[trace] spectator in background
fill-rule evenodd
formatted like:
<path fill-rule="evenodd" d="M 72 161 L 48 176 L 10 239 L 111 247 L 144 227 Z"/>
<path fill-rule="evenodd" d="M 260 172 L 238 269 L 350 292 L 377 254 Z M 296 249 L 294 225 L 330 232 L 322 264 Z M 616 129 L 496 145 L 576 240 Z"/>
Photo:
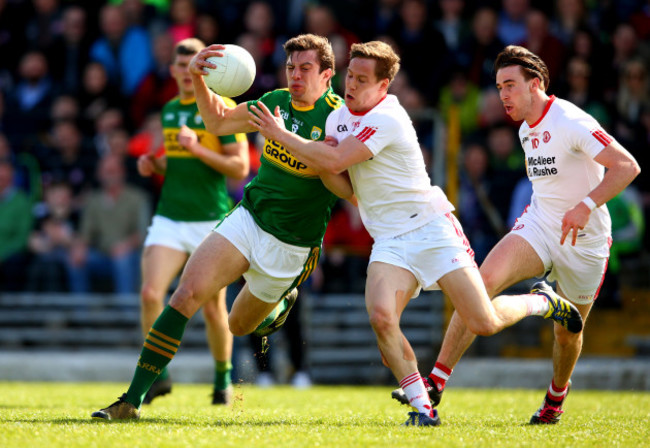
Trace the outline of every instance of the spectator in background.
<path fill-rule="evenodd" d="M 54 98 L 50 111 L 50 121 L 53 125 L 62 121 L 71 121 L 77 123 L 80 119 L 80 106 L 78 101 L 75 96 L 67 94 L 60 95 Z"/>
<path fill-rule="evenodd" d="M 90 195 L 82 210 L 79 235 L 71 249 L 72 278 L 71 291 L 77 293 L 87 293 L 93 290 L 91 280 L 108 275 L 112 291 L 119 294 L 137 293 L 139 281 L 139 261 L 140 249 L 150 217 L 150 207 L 146 196 L 142 191 L 126 184 L 124 163 L 120 156 L 108 154 L 99 161 L 97 172 L 100 188 Z"/>
<path fill-rule="evenodd" d="M 526 37 L 522 45 L 541 57 L 543 60 L 547 61 L 550 79 L 550 85 L 554 85 L 559 76 L 561 71 L 564 66 L 564 44 L 550 32 L 549 21 L 545 13 L 539 10 L 533 9 L 528 12 L 525 19 L 526 27 Z"/>
<path fill-rule="evenodd" d="M 90 136 L 94 131 L 95 123 L 106 110 L 112 108 L 123 109 L 125 102 L 119 90 L 109 84 L 107 72 L 103 65 L 97 62 L 91 62 L 84 68 L 83 79 L 79 94 L 81 111 L 82 128 L 86 134 Z"/>
<path fill-rule="evenodd" d="M 172 38 L 174 45 L 182 40 L 194 37 L 196 28 L 197 9 L 194 0 L 172 0 L 169 13 L 171 21 L 168 31 Z"/>
<path fill-rule="evenodd" d="M 195 33 L 197 38 L 202 41 L 210 44 L 225 40 L 220 37 L 221 28 L 216 17 L 212 15 L 204 13 L 197 14 L 196 23 L 196 28 Z"/>
<path fill-rule="evenodd" d="M 256 75 L 250 88 L 243 94 L 237 98 L 237 102 L 243 102 L 260 97 L 264 93 L 270 90 L 276 89 L 278 85 L 276 69 L 272 63 L 272 59 L 263 57 L 262 49 L 263 39 L 256 34 L 247 32 L 237 37 L 236 44 L 247 50 L 253 58 L 256 66 Z"/>
<path fill-rule="evenodd" d="M 434 104 L 438 101 L 439 89 L 444 82 L 444 74 L 448 67 L 448 54 L 444 39 L 438 31 L 429 25 L 429 13 L 426 2 L 422 0 L 405 0 L 400 7 L 400 20 L 389 30 L 388 34 L 397 44 L 402 63 L 402 70 L 407 74 L 411 84 Z"/>
<path fill-rule="evenodd" d="M 525 162 L 521 155 L 518 145 L 518 140 L 512 128 L 505 124 L 500 124 L 488 130 L 487 137 L 487 142 L 490 158 L 490 174 L 491 182 L 490 197 L 494 205 L 498 212 L 502 222 L 505 223 L 508 217 L 512 193 L 518 181 L 526 175 L 524 167 Z"/>
<path fill-rule="evenodd" d="M 628 61 L 635 59 L 641 59 L 647 66 L 649 58 L 646 47 L 640 45 L 638 37 L 633 27 L 627 23 L 621 23 L 617 26 L 612 38 L 613 51 L 612 60 L 608 62 L 617 70 L 617 75 L 620 76 L 623 72 Z"/>
<path fill-rule="evenodd" d="M 81 6 L 70 6 L 64 10 L 61 22 L 61 33 L 57 35 L 47 53 L 48 60 L 54 81 L 58 83 L 63 91 L 67 93 L 77 93 L 82 82 L 83 71 L 89 60 L 90 47 L 91 43 L 86 25 L 86 13 Z"/>
<path fill-rule="evenodd" d="M 147 115 L 153 111 L 160 110 L 164 104 L 177 95 L 177 87 L 175 82 L 170 73 L 169 67 L 172 63 L 172 56 L 174 44 L 172 36 L 168 33 L 161 33 L 154 38 L 153 43 L 154 69 L 144 79 L 137 88 L 129 104 L 130 114 L 135 129 L 139 128 L 143 123 Z"/>
<path fill-rule="evenodd" d="M 29 238 L 29 246 L 32 256 L 28 273 L 27 291 L 60 292 L 69 291 L 70 248 L 75 238 L 78 227 L 78 214 L 74 206 L 73 190 L 65 181 L 48 184 L 44 190 L 44 201 L 36 206 L 34 212 L 36 221 L 34 229 Z"/>
<path fill-rule="evenodd" d="M 641 166 L 648 166 L 650 162 L 650 153 L 648 146 L 649 129 L 643 119 L 650 114 L 650 80 L 647 66 L 639 59 L 633 59 L 626 63 L 624 67 L 616 100 L 613 130 L 618 140 L 628 147 Z M 650 176 L 637 176 L 634 185 L 638 188 L 647 214 L 650 210 Z"/>
<path fill-rule="evenodd" d="M 575 33 L 568 52 L 568 60 L 574 57 L 578 57 L 586 61 L 591 68 L 597 68 L 597 70 L 592 70 L 590 78 L 590 83 L 593 87 L 593 91 L 598 101 L 604 101 L 608 96 L 612 96 L 611 89 L 617 88 L 618 76 L 614 67 L 612 67 L 611 61 L 613 57 L 611 47 L 603 44 L 594 32 L 587 28 L 579 28 Z M 610 89 L 610 92 L 605 91 L 606 87 Z"/>
<path fill-rule="evenodd" d="M 123 111 L 116 108 L 111 108 L 103 111 L 95 122 L 93 145 L 98 156 L 102 156 L 108 153 L 110 150 L 108 143 L 108 138 L 111 132 L 121 129 L 124 129 L 127 125 Z"/>
<path fill-rule="evenodd" d="M 254 41 L 256 49 L 252 52 L 257 66 L 257 72 L 254 84 L 258 94 L 263 93 L 284 84 L 278 81 L 276 73 L 276 66 L 274 58 L 279 54 L 278 59 L 282 57 L 282 48 L 278 43 L 274 25 L 275 25 L 275 17 L 272 9 L 268 3 L 264 1 L 254 1 L 246 8 L 243 19 L 244 25 L 244 32 L 237 41 L 241 41 L 244 36 L 249 35 L 255 36 L 254 39 L 247 38 L 249 44 L 244 45 L 245 41 L 239 44 L 248 49 Z M 247 95 L 251 98 L 258 98 L 260 95 Z"/>
<path fill-rule="evenodd" d="M 562 92 L 561 96 L 587 112 L 599 121 L 605 128 L 609 128 L 611 121 L 608 111 L 604 104 L 600 101 L 594 87 L 591 82 L 592 72 L 592 68 L 587 61 L 576 55 L 568 61 L 564 82 L 558 90 Z"/>
<path fill-rule="evenodd" d="M 19 79 L 15 88 L 8 91 L 6 99 L 6 109 L 12 113 L 5 113 L 5 130 L 10 141 L 19 148 L 26 149 L 33 147 L 38 140 L 38 134 L 46 131 L 49 125 L 49 116 L 51 104 L 55 93 L 53 84 L 49 76 L 49 70 L 46 58 L 43 53 L 36 51 L 29 51 L 21 59 L 19 67 Z"/>
<path fill-rule="evenodd" d="M 570 45 L 574 38 L 577 31 L 582 28 L 588 26 L 587 19 L 587 12 L 585 4 L 585 0 L 555 0 L 555 15 L 550 25 L 551 33 L 565 45 Z"/>
<path fill-rule="evenodd" d="M 503 42 L 498 38 L 497 31 L 498 17 L 495 11 L 486 7 L 477 10 L 472 21 L 472 31 L 474 32 L 463 41 L 455 55 L 456 62 L 466 69 L 467 75 L 470 81 L 481 88 L 493 87 L 493 77 L 492 68 L 494 60 L 503 47 Z"/>
<path fill-rule="evenodd" d="M 349 46 L 358 41 L 358 37 L 352 32 L 344 28 L 340 23 L 330 7 L 322 4 L 314 4 L 307 7 L 305 11 L 305 27 L 308 32 L 317 35 L 323 36 L 329 39 L 336 35 L 343 37 Z"/>
<path fill-rule="evenodd" d="M 329 39 L 336 59 L 335 75 L 332 78 L 332 87 L 335 92 L 340 95 L 344 94 L 345 84 L 345 80 L 347 73 L 348 56 L 349 48 L 345 40 L 342 36 L 336 35 Z"/>
<path fill-rule="evenodd" d="M 526 26 L 526 17 L 530 9 L 530 4 L 529 0 L 502 0 L 501 4 L 502 8 L 499 14 L 498 27 L 498 35 L 500 39 L 505 45 L 514 44 L 518 44 L 524 41 L 527 35 Z"/>
<path fill-rule="evenodd" d="M 493 197 L 490 190 L 489 159 L 487 150 L 481 142 L 474 141 L 466 145 L 462 153 L 462 168 L 459 189 L 458 212 L 459 219 L 462 223 L 464 231 L 472 245 L 477 263 L 482 263 L 490 249 L 495 245 L 505 228 L 501 216 L 491 201 Z"/>
<path fill-rule="evenodd" d="M 478 124 L 481 129 L 488 129 L 494 126 L 502 124 L 514 124 L 510 118 L 506 115 L 501 102 L 497 88 L 491 87 L 493 88 L 487 88 L 481 92 L 480 106 L 479 109 Z"/>
<path fill-rule="evenodd" d="M 530 203 L 533 192 L 532 183 L 527 177 L 523 177 L 516 183 L 511 197 L 508 218 L 506 225 L 507 228 L 512 228 L 517 220 L 524 212 L 526 208 Z"/>
<path fill-rule="evenodd" d="M 62 28 L 61 11 L 59 0 L 32 0 L 33 11 L 24 31 L 28 45 L 32 49 L 48 53 L 51 49 Z"/>
<path fill-rule="evenodd" d="M 43 181 L 46 185 L 56 180 L 69 182 L 76 198 L 80 197 L 89 191 L 94 177 L 97 158 L 92 148 L 86 145 L 82 133 L 76 124 L 71 121 L 62 121 L 54 124 L 45 147 L 40 148 L 43 177 Z"/>
<path fill-rule="evenodd" d="M 158 157 L 164 155 L 163 134 L 160 112 L 149 113 L 142 126 L 135 135 L 130 138 L 128 145 L 128 158 L 137 160 L 140 156 L 147 154 L 152 154 Z M 150 177 L 146 177 L 138 176 L 139 180 L 132 183 L 142 188 L 146 191 L 152 192 L 156 203 L 164 178 L 161 174 L 153 173 Z"/>
<path fill-rule="evenodd" d="M 129 96 L 133 94 L 138 86 L 153 68 L 153 58 L 149 38 L 146 31 L 140 27 L 136 26 L 129 27 L 124 11 L 120 6 L 105 5 L 100 11 L 100 21 L 101 37 L 95 41 L 90 50 L 91 59 L 101 63 L 106 70 L 110 84 L 118 88 L 122 94 Z"/>
<path fill-rule="evenodd" d="M 440 18 L 435 21 L 434 25 L 438 31 L 442 34 L 449 52 L 455 53 L 459 48 L 461 44 L 470 34 L 470 29 L 463 17 L 465 2 L 464 0 L 440 0 L 439 4 L 440 12 Z"/>
<path fill-rule="evenodd" d="M 24 288 L 26 268 L 28 261 L 27 244 L 32 225 L 31 202 L 25 192 L 16 188 L 14 184 L 14 168 L 9 158 L 0 158 L 0 291 L 20 291 Z"/>
<path fill-rule="evenodd" d="M 167 24 L 163 17 L 169 15 L 169 0 L 109 0 L 109 3 L 115 5 L 121 5 L 124 11 L 128 26 L 132 26 L 141 27 L 147 30 L 151 36 L 155 36 L 160 33 L 164 32 L 167 28 Z"/>
<path fill-rule="evenodd" d="M 26 152 L 14 152 L 10 143 L 5 134 L 0 133 L 0 159 L 9 161 L 13 167 L 13 186 L 28 194 L 30 201 L 34 202 L 40 199 L 41 189 L 41 175 L 39 163 L 32 153 Z"/>
<path fill-rule="evenodd" d="M 634 255 L 638 255 L 642 247 L 645 223 L 641 199 L 637 190 L 633 186 L 629 186 L 608 202 L 607 206 L 612 220 L 612 244 L 610 248 L 610 255 L 607 269 L 598 300 L 596 304 L 603 307 L 618 308 L 622 307 L 620 285 L 620 275 L 623 259 Z"/>
<path fill-rule="evenodd" d="M 438 107 L 441 113 L 448 123 L 450 119 L 450 110 L 454 107 L 457 111 L 460 122 L 461 133 L 466 136 L 477 130 L 480 104 L 480 93 L 478 87 L 468 80 L 464 70 L 460 67 L 455 67 L 451 72 L 449 82 L 441 89 L 440 96 L 440 101 Z"/>
<path fill-rule="evenodd" d="M 371 38 L 377 35 L 384 35 L 388 33 L 397 21 L 399 21 L 399 8 L 401 0 L 379 0 L 376 5 L 370 13 L 373 14 L 371 21 L 371 25 L 366 37 Z"/>
<path fill-rule="evenodd" d="M 633 59 L 626 62 L 623 67 L 616 102 L 616 110 L 614 130 L 617 137 L 635 156 L 643 166 L 650 161 L 650 157 L 646 155 L 648 151 L 644 137 L 645 131 L 641 119 L 644 112 L 650 110 L 650 84 L 648 68 L 642 59 Z"/>
<path fill-rule="evenodd" d="M 273 11 L 270 5 L 265 1 L 254 1 L 248 5 L 245 11 L 243 19 L 245 32 L 249 32 L 255 34 L 260 40 L 260 45 L 259 50 L 261 54 L 261 58 L 265 61 L 271 61 L 277 49 L 277 42 L 275 30 L 275 19 Z"/>
<path fill-rule="evenodd" d="M 644 5 L 640 6 L 638 10 L 630 16 L 630 22 L 635 29 L 638 36 L 641 39 L 647 40 L 650 36 L 650 0 L 646 0 Z"/>

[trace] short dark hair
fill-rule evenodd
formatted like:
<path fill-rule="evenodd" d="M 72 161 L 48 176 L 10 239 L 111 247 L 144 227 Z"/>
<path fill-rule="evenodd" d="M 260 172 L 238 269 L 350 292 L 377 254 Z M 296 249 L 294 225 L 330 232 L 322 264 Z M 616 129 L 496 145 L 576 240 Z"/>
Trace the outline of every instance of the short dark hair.
<path fill-rule="evenodd" d="M 545 91 L 548 89 L 550 81 L 549 72 L 547 66 L 541 58 L 524 47 L 514 45 L 510 45 L 500 52 L 495 61 L 494 66 L 495 74 L 500 69 L 506 67 L 516 65 L 521 67 L 523 72 L 524 77 L 527 81 L 534 78 L 541 79 L 540 87 Z"/>
<path fill-rule="evenodd" d="M 285 51 L 287 59 L 290 57 L 293 52 L 298 51 L 316 50 L 320 66 L 319 73 L 331 68 L 333 75 L 335 71 L 335 56 L 331 44 L 327 38 L 325 37 L 312 34 L 302 34 L 288 40 L 283 47 Z"/>
<path fill-rule="evenodd" d="M 185 56 L 189 55 L 193 55 L 205 48 L 205 44 L 199 39 L 195 38 L 187 38 L 180 41 L 175 45 L 174 50 L 174 56 L 181 55 Z"/>
<path fill-rule="evenodd" d="M 380 41 L 371 41 L 365 43 L 353 44 L 350 53 L 350 60 L 358 57 L 376 60 L 375 74 L 378 80 L 387 79 L 392 82 L 400 68 L 400 58 L 396 53 L 391 46 L 384 42 Z"/>

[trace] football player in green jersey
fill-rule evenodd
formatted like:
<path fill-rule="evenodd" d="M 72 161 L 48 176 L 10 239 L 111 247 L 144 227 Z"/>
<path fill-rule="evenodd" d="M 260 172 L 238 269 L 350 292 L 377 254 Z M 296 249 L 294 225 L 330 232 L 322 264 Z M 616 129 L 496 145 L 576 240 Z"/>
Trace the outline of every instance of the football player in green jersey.
<path fill-rule="evenodd" d="M 233 206 L 226 187 L 226 176 L 242 180 L 249 172 L 248 144 L 245 134 L 216 137 L 208 132 L 198 111 L 188 67 L 193 56 L 206 46 L 199 39 L 189 38 L 181 41 L 174 47 L 174 56 L 170 71 L 178 86 L 179 95 L 164 106 L 162 114 L 165 154 L 157 158 L 154 150 L 138 159 L 138 172 L 146 178 L 154 173 L 166 175 L 159 202 L 145 242 L 142 259 L 141 318 L 142 329 L 145 338 L 164 307 L 164 300 L 171 283 L 182 269 L 190 255 L 205 237 Z M 231 375 L 232 335 L 227 327 L 226 288 L 222 287 L 203 306 L 208 343 L 215 362 L 213 404 L 229 404 L 232 396 Z M 167 394 L 171 389 L 171 380 L 166 368 L 161 373 L 143 400 L 146 405 L 157 396 Z M 226 99 L 232 107 L 235 101 Z"/>
<path fill-rule="evenodd" d="M 97 419 L 131 419 L 139 417 L 139 409 L 145 394 L 158 375 L 172 359 L 178 348 L 188 321 L 201 307 L 216 296 L 219 291 L 243 275 L 247 282 L 233 304 L 228 320 L 230 331 L 236 335 L 248 334 L 258 328 L 257 334 L 264 335 L 280 327 L 296 298 L 296 287 L 306 280 L 317 264 L 323 235 L 336 197 L 353 198 L 350 182 L 339 174 L 320 178 L 320 173 L 299 162 L 277 142 L 266 140 L 258 174 L 246 187 L 243 200 L 192 253 L 183 272 L 178 288 L 148 334 L 130 388 L 113 405 L 92 414 Z M 312 35 L 301 35 L 287 41 L 285 45 L 288 88 L 267 93 L 260 100 L 272 108 L 280 107 L 287 128 L 307 139 L 323 141 L 326 117 L 342 105 L 342 99 L 333 93 L 329 83 L 334 72 L 334 55 L 329 41 L 323 37 Z M 217 136 L 256 131 L 249 123 L 248 110 L 253 101 L 229 109 L 222 98 L 209 90 L 203 81 L 204 67 L 215 67 L 205 60 L 213 56 L 222 56 L 223 46 L 213 45 L 200 51 L 192 60 L 190 67 L 198 108 L 209 132 Z"/>

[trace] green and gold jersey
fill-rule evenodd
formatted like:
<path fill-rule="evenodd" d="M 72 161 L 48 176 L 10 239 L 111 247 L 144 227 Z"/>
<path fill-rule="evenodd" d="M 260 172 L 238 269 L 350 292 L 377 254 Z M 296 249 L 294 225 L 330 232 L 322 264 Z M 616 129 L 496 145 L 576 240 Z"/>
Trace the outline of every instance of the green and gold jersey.
<path fill-rule="evenodd" d="M 223 144 L 246 140 L 245 134 L 241 134 L 217 137 L 207 131 L 194 99 L 182 101 L 177 97 L 166 104 L 162 110 L 162 121 L 167 168 L 159 202 L 155 213 L 176 221 L 211 221 L 221 219 L 231 209 L 233 204 L 227 192 L 225 176 L 207 165 L 178 143 L 178 135 L 182 125 L 186 125 L 197 133 L 199 143 L 215 152 L 220 152 Z M 235 103 L 230 99 L 224 98 L 229 107 L 234 107 Z"/>
<path fill-rule="evenodd" d="M 258 174 L 245 188 L 242 205 L 251 212 L 257 224 L 264 230 L 284 242 L 298 246 L 311 247 L 320 245 L 336 198 L 324 185 L 315 171 L 298 160 L 279 143 L 266 139 L 264 145 Z M 324 140 L 326 120 L 331 111 L 340 108 L 344 101 L 329 88 L 311 107 L 299 108 L 293 105 L 288 89 L 280 89 L 265 94 L 258 100 L 248 102 L 248 107 L 261 101 L 273 112 L 278 105 L 287 129 L 308 140 Z"/>

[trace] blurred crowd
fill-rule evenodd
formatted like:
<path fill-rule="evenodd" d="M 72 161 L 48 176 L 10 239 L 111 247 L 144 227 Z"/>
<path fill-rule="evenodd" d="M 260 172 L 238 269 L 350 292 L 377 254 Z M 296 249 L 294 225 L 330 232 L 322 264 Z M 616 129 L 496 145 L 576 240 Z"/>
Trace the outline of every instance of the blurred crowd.
<path fill-rule="evenodd" d="M 333 89 L 342 95 L 348 48 L 355 42 L 381 38 L 395 47 L 402 58 L 402 69 L 390 89 L 408 110 L 413 112 L 426 160 L 432 160 L 436 128 L 429 117 L 416 111 L 436 109 L 446 123 L 453 108 L 461 126 L 459 216 L 480 262 L 528 204 L 530 193 L 515 123 L 506 118 L 494 85 L 493 60 L 507 44 L 522 44 L 548 63 L 551 79 L 549 93 L 567 99 L 591 114 L 636 157 L 643 169 L 650 153 L 650 0 L 335 0 L 322 3 L 308 0 L 264 1 L 222 0 L 0 0 L 0 290 L 138 292 L 139 254 L 162 179 L 138 177 L 134 161 L 143 153 L 163 151 L 159 109 L 177 93 L 169 71 L 174 43 L 193 35 L 208 43 L 236 43 L 248 49 L 256 61 L 258 71 L 253 87 L 236 101 L 258 98 L 262 93 L 285 85 L 283 44 L 287 38 L 305 31 L 329 37 L 337 58 Z M 366 264 L 372 241 L 361 225 L 357 210 L 344 202 L 337 205 L 327 234 L 320 268 L 309 286 L 319 292 L 363 291 Z M 650 176 L 642 173 L 635 184 L 612 202 L 615 242 L 613 258 L 649 250 L 643 227 L 650 210 Z M 249 136 L 253 176 L 259 157 L 255 135 Z M 244 183 L 231 183 L 232 196 L 238 200 Z"/>

